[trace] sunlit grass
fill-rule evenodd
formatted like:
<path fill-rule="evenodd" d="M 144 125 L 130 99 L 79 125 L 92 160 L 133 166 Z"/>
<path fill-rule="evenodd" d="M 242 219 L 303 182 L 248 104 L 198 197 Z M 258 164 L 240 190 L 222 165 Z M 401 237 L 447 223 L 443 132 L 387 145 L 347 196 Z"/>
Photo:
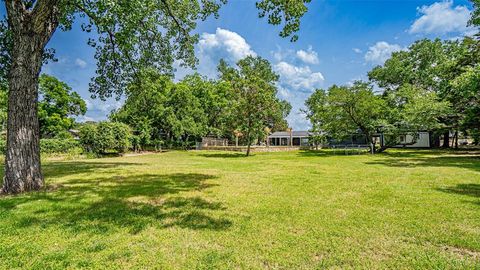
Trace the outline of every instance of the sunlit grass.
<path fill-rule="evenodd" d="M 480 267 L 480 159 L 478 155 L 433 151 L 394 151 L 383 155 L 334 155 L 330 152 L 304 152 L 262 153 L 247 158 L 240 154 L 221 152 L 172 152 L 131 157 L 44 162 L 47 189 L 43 192 L 0 198 L 0 269 L 55 269 L 78 268 L 113 269 L 280 269 L 351 268 L 459 268 L 470 269 Z"/>

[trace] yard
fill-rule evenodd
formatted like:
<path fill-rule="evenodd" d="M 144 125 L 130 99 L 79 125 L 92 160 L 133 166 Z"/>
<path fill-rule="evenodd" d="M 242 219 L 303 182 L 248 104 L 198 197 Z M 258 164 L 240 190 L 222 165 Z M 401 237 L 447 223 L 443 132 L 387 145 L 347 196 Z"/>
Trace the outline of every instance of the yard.
<path fill-rule="evenodd" d="M 109 269 L 251 269 L 384 268 L 480 268 L 480 155 L 464 153 L 429 151 L 396 151 L 377 155 L 333 155 L 328 152 L 301 152 L 263 153 L 246 158 L 240 154 L 224 152 L 173 152 L 116 158 L 70 161 L 46 161 L 43 166 L 47 184 L 47 191 L 0 198 L 0 269 L 61 269 L 70 268 Z"/>

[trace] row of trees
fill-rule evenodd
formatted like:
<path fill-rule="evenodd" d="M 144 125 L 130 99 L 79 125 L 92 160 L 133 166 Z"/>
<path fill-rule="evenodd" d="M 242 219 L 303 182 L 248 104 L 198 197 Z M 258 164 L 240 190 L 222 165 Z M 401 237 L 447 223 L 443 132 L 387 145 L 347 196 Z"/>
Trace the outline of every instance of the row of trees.
<path fill-rule="evenodd" d="M 317 90 L 306 102 L 306 112 L 315 132 L 335 138 L 341 138 L 361 131 L 370 143 L 374 133 L 385 133 L 384 145 L 380 151 L 399 143 L 399 134 L 411 134 L 414 139 L 420 130 L 436 131 L 435 144 L 439 145 L 439 135 L 444 134 L 444 146 L 449 147 L 450 132 L 454 131 L 458 140 L 459 131 L 473 136 L 478 144 L 480 133 L 480 41 L 466 36 L 463 40 L 452 41 L 432 40 L 421 40 L 416 42 L 406 50 L 394 53 L 383 65 L 376 67 L 368 73 L 369 82 L 356 82 L 350 86 L 333 86 L 327 90 Z M 380 90 L 374 91 L 372 84 L 378 86 Z"/>
<path fill-rule="evenodd" d="M 152 69 L 144 69 L 139 76 L 139 80 L 130 84 L 126 89 L 127 98 L 123 106 L 110 115 L 111 120 L 125 123 L 132 127 L 141 148 L 161 140 L 186 146 L 204 136 L 208 135 L 217 137 L 232 138 L 236 135 L 242 134 L 242 140 L 248 145 L 247 156 L 252 143 L 265 137 L 265 128 L 272 130 L 282 130 L 288 127 L 285 118 L 291 110 L 290 103 L 277 99 L 277 89 L 275 85 L 278 80 L 278 75 L 273 72 L 270 63 L 266 60 L 259 57 L 248 56 L 237 63 L 236 67 L 230 66 L 222 60 L 217 67 L 220 75 L 218 80 L 211 80 L 196 74 L 188 76 L 178 83 L 173 82 L 171 77 L 162 75 Z"/>

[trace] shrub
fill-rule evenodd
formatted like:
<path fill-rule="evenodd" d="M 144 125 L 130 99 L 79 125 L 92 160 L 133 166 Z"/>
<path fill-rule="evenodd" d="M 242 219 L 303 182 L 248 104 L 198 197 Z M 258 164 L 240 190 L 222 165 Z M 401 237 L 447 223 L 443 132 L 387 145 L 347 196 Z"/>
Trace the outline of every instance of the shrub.
<path fill-rule="evenodd" d="M 119 153 L 124 153 L 131 147 L 131 138 L 132 134 L 129 126 L 125 124 L 116 122 L 102 122 L 98 124 L 91 124 L 83 126 L 80 130 L 80 142 L 86 151 L 99 154 L 103 154 L 109 151 L 115 151 Z"/>
<path fill-rule="evenodd" d="M 80 147 L 80 142 L 74 139 L 41 139 L 40 142 L 40 148 L 42 153 L 52 154 L 57 153 L 68 153 L 74 149 Z"/>
<path fill-rule="evenodd" d="M 77 150 L 80 146 L 79 140 L 71 139 L 40 139 L 40 145 L 41 153 L 50 154 L 57 154 L 70 153 Z M 5 155 L 6 151 L 6 140 L 0 140 L 0 153 Z"/>

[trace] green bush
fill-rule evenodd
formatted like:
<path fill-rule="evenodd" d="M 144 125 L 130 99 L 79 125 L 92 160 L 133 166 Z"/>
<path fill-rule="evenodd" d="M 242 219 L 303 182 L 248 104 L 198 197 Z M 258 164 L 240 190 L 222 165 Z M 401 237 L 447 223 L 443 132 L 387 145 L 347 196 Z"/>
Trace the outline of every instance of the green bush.
<path fill-rule="evenodd" d="M 40 139 L 40 145 L 41 153 L 50 154 L 55 154 L 70 153 L 76 149 L 80 148 L 80 142 L 74 139 Z M 0 153 L 5 155 L 6 151 L 6 140 L 0 140 Z"/>
<path fill-rule="evenodd" d="M 71 151 L 73 149 L 80 147 L 80 142 L 74 139 L 41 139 L 40 142 L 40 148 L 42 153 L 52 154 L 57 153 L 67 153 Z"/>
<path fill-rule="evenodd" d="M 129 126 L 125 124 L 116 122 L 102 122 L 98 124 L 91 124 L 83 126 L 80 130 L 80 142 L 86 151 L 101 154 L 107 153 L 109 151 L 114 151 L 118 153 L 125 153 L 131 146 L 131 138 L 132 134 Z"/>

